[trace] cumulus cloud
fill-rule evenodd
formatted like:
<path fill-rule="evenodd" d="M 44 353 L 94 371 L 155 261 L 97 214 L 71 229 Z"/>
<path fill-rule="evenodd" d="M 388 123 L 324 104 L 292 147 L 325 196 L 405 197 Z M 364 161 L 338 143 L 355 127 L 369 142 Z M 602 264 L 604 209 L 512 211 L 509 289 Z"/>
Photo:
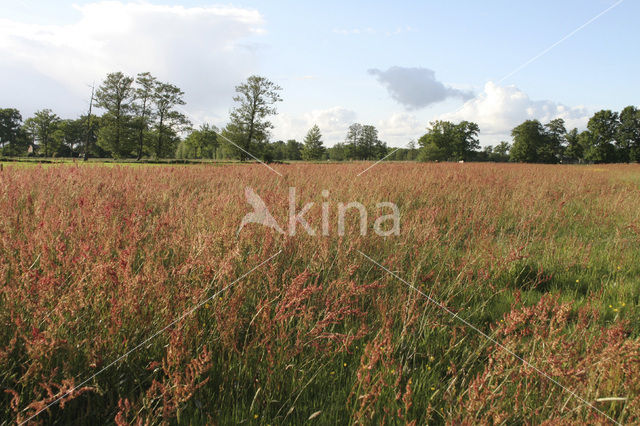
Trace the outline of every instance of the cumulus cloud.
<path fill-rule="evenodd" d="M 481 130 L 481 136 L 490 136 L 486 140 L 493 142 L 497 137 L 508 138 L 513 127 L 529 119 L 537 119 L 544 123 L 556 118 L 564 118 L 567 128 L 584 127 L 592 113 L 589 109 L 581 106 L 575 107 L 570 107 L 548 100 L 532 100 L 526 93 L 514 86 L 501 86 L 493 82 L 487 82 L 482 93 L 467 102 L 458 110 L 452 113 L 441 114 L 437 119 L 455 121 L 466 120 L 476 122 Z"/>
<path fill-rule="evenodd" d="M 406 147 L 409 141 L 415 140 L 425 133 L 427 122 L 421 120 L 411 113 L 401 112 L 393 113 L 387 118 L 381 119 L 374 122 L 360 121 L 355 111 L 341 106 L 337 106 L 327 109 L 317 110 L 294 116 L 283 112 L 272 120 L 275 127 L 272 139 L 277 140 L 295 139 L 301 141 L 311 126 L 317 124 L 320 128 L 325 146 L 332 146 L 345 140 L 348 128 L 352 124 L 358 122 L 362 124 L 374 124 L 378 130 L 381 140 L 387 142 L 389 146 Z"/>
<path fill-rule="evenodd" d="M 319 126 L 326 146 L 331 146 L 344 140 L 348 128 L 352 123 L 356 122 L 357 114 L 351 110 L 341 106 L 336 106 L 327 109 L 315 110 L 305 113 L 299 116 L 294 116 L 284 113 L 279 114 L 273 121 L 275 127 L 274 132 L 274 139 L 295 139 L 301 142 L 308 130 L 315 124 Z"/>
<path fill-rule="evenodd" d="M 227 103 L 234 85 L 246 77 L 255 64 L 255 43 L 251 38 L 264 32 L 262 16 L 255 10 L 226 6 L 191 7 L 158 5 L 143 2 L 127 3 L 116 1 L 104 1 L 74 6 L 81 16 L 75 22 L 63 25 L 43 25 L 18 22 L 0 18 L 0 54 L 3 58 L 3 68 L 10 71 L 0 70 L 0 89 L 6 97 L 20 99 L 26 86 L 50 87 L 54 81 L 59 87 L 51 92 L 59 92 L 63 89 L 73 96 L 84 99 L 88 95 L 86 85 L 93 81 L 100 82 L 108 72 L 121 70 L 129 75 L 148 70 L 162 79 L 176 84 L 185 90 L 190 106 L 203 109 L 216 104 Z M 22 69 L 32 79 L 16 88 L 12 81 L 1 78 L 4 74 L 17 72 Z M 68 108 L 70 101 L 68 96 L 50 107 Z M 33 105 L 38 108 L 44 105 Z"/>
<path fill-rule="evenodd" d="M 376 78 L 387 90 L 392 98 L 409 110 L 419 109 L 444 100 L 450 98 L 470 99 L 474 94 L 444 85 L 441 81 L 436 80 L 434 71 L 428 68 L 412 67 L 401 67 L 395 66 L 384 71 L 377 69 L 369 69 L 368 73 Z"/>
<path fill-rule="evenodd" d="M 390 117 L 378 121 L 377 126 L 381 139 L 387 142 L 391 146 L 406 147 L 411 140 L 415 141 L 426 132 L 426 123 L 420 120 L 413 114 L 403 112 L 398 113 L 393 113 Z"/>

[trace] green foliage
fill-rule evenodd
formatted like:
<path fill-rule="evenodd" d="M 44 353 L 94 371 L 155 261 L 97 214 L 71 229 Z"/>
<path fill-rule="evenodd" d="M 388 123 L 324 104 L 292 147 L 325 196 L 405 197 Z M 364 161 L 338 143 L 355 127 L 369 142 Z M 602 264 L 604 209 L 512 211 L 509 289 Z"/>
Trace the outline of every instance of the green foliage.
<path fill-rule="evenodd" d="M 387 147 L 385 143 L 379 140 L 377 128 L 371 125 L 363 125 L 359 123 L 354 123 L 349 127 L 344 144 L 344 157 L 349 159 L 368 160 L 380 159 L 386 155 Z"/>
<path fill-rule="evenodd" d="M 36 112 L 33 117 L 29 118 L 25 121 L 24 127 L 33 142 L 38 144 L 38 153 L 47 157 L 51 156 L 55 154 L 61 142 L 59 130 L 61 119 L 49 109 L 45 109 Z"/>
<path fill-rule="evenodd" d="M 596 163 L 611 163 L 616 161 L 617 157 L 615 142 L 618 131 L 619 121 L 619 117 L 617 113 L 609 110 L 602 110 L 595 113 L 589 121 L 587 126 L 588 132 L 583 140 L 587 147 L 585 151 L 585 160 Z"/>
<path fill-rule="evenodd" d="M 103 117 L 103 124 L 98 135 L 98 145 L 105 150 L 109 152 L 116 158 L 121 158 L 130 156 L 134 148 L 134 142 L 132 138 L 132 128 L 131 117 L 134 89 L 132 85 L 134 81 L 133 77 L 126 76 L 121 72 L 109 73 L 106 78 L 96 92 L 96 106 L 106 111 Z"/>
<path fill-rule="evenodd" d="M 343 143 L 338 143 L 334 145 L 334 146 L 327 149 L 328 158 L 332 161 L 343 161 L 347 159 L 346 155 L 346 151 L 345 144 Z"/>
<path fill-rule="evenodd" d="M 574 128 L 565 135 L 566 147 L 563 153 L 563 157 L 570 162 L 578 162 L 582 160 L 584 156 L 584 146 L 580 142 L 580 134 L 577 128 Z"/>
<path fill-rule="evenodd" d="M 146 147 L 150 145 L 151 138 L 150 125 L 154 120 L 156 115 L 152 107 L 158 84 L 157 79 L 147 72 L 137 74 L 136 81 L 137 86 L 135 89 L 135 100 L 133 104 L 133 109 L 136 115 L 133 124 L 137 131 L 137 159 L 140 160 Z"/>
<path fill-rule="evenodd" d="M 490 145 L 485 147 L 482 151 L 478 151 L 472 159 L 474 161 L 502 162 L 508 162 L 510 157 L 509 156 L 509 152 L 511 148 L 511 145 L 504 141 L 501 141 L 498 145 L 494 147 Z"/>
<path fill-rule="evenodd" d="M 247 153 L 242 151 L 242 147 L 246 140 L 246 133 L 241 125 L 232 121 L 221 131 L 221 154 L 223 158 L 244 159 L 251 158 Z"/>
<path fill-rule="evenodd" d="M 387 158 L 391 161 L 414 161 L 418 159 L 419 154 L 420 150 L 416 148 L 415 141 L 411 141 L 407 144 L 407 148 L 403 148 L 389 149 L 392 151 Z"/>
<path fill-rule="evenodd" d="M 82 149 L 84 145 L 87 131 L 86 128 L 86 119 L 79 118 L 75 120 L 66 119 L 61 121 L 58 128 L 57 137 L 60 141 L 56 154 L 57 156 L 66 157 L 75 157 Z"/>
<path fill-rule="evenodd" d="M 185 158 L 196 159 L 206 158 L 207 159 L 213 159 L 217 158 L 217 151 L 219 144 L 217 134 L 218 134 L 218 130 L 215 126 L 207 124 L 202 124 L 199 129 L 193 131 L 182 141 L 178 145 L 176 152 L 176 158 L 185 159 Z"/>
<path fill-rule="evenodd" d="M 178 132 L 186 129 L 190 123 L 186 116 L 175 108 L 186 103 L 183 99 L 184 92 L 174 85 L 167 83 L 157 83 L 155 86 L 152 99 L 155 107 L 155 114 L 157 118 L 155 129 L 156 134 L 155 143 L 153 147 L 153 153 L 156 158 L 163 158 L 171 156 L 175 153 L 176 148 L 179 141 Z"/>
<path fill-rule="evenodd" d="M 619 124 L 616 139 L 620 154 L 619 159 L 627 162 L 629 161 L 636 162 L 640 161 L 640 110 L 633 106 L 628 106 L 622 110 L 619 116 Z"/>
<path fill-rule="evenodd" d="M 528 120 L 518 126 L 512 130 L 513 144 L 510 151 L 510 157 L 512 161 L 532 163 L 557 163 L 560 159 L 562 146 L 561 144 L 564 139 L 564 121 L 561 119 L 557 119 L 544 126 L 537 120 Z"/>
<path fill-rule="evenodd" d="M 302 159 L 309 161 L 314 161 L 321 160 L 323 157 L 325 152 L 325 148 L 322 141 L 322 136 L 319 127 L 315 124 L 308 132 L 304 140 L 304 147 L 302 153 Z"/>
<path fill-rule="evenodd" d="M 473 151 L 479 148 L 479 142 L 477 138 L 479 132 L 479 128 L 477 124 L 472 122 L 464 121 L 457 124 L 447 121 L 438 120 L 432 123 L 426 134 L 419 139 L 418 143 L 421 147 L 421 151 L 418 158 L 422 161 L 451 161 L 470 160 L 472 156 Z"/>
<path fill-rule="evenodd" d="M 6 108 L 4 109 L 0 109 L 0 152 L 4 155 L 18 155 L 27 151 L 27 139 L 22 127 L 22 117 L 19 111 L 14 108 Z"/>
<path fill-rule="evenodd" d="M 115 158 L 127 158 L 135 155 L 139 160 L 145 153 L 158 158 L 170 157 L 174 155 L 179 139 L 178 134 L 189 126 L 187 117 L 176 109 L 180 105 L 184 105 L 183 92 L 173 84 L 160 82 L 148 72 L 138 74 L 135 79 L 118 72 L 109 74 L 96 92 L 96 106 L 105 110 L 98 133 L 97 145 Z"/>
<path fill-rule="evenodd" d="M 270 116 L 276 114 L 275 103 L 282 100 L 279 94 L 282 88 L 264 77 L 253 75 L 248 78 L 246 82 L 236 86 L 235 90 L 237 94 L 233 99 L 238 105 L 231 111 L 230 122 L 227 128 L 232 140 L 238 147 L 229 148 L 241 161 L 251 157 L 247 153 L 257 152 L 260 145 L 268 141 L 269 131 L 274 126 L 266 119 Z"/>
<path fill-rule="evenodd" d="M 298 143 L 295 139 L 291 139 L 287 141 L 286 148 L 286 159 L 295 160 L 301 160 L 302 156 L 303 144 L 299 142 Z"/>
<path fill-rule="evenodd" d="M 355 123 L 349 127 L 344 141 L 326 149 L 314 139 L 308 147 L 294 139 L 270 142 L 270 130 L 274 127 L 268 119 L 277 113 L 275 105 L 282 100 L 280 96 L 281 87 L 264 77 L 254 75 L 236 87 L 235 105 L 230 115 L 230 120 L 221 132 L 207 125 L 197 130 L 191 129 L 189 119 L 179 110 L 185 94 L 175 85 L 162 82 L 148 72 L 140 73 L 134 78 L 115 71 L 107 75 L 95 94 L 95 106 L 105 111 L 102 116 L 92 116 L 89 124 L 86 117 L 62 120 L 50 110 L 42 110 L 22 124 L 21 112 L 12 108 L 0 109 L 0 154 L 7 156 L 33 155 L 74 157 L 82 154 L 88 141 L 88 153 L 94 157 L 133 158 L 140 160 L 145 156 L 157 158 L 260 159 L 267 161 L 287 161 L 328 159 L 335 161 L 387 159 L 391 161 L 503 161 L 548 163 L 567 162 L 640 162 L 640 109 L 629 105 L 619 113 L 609 110 L 598 111 L 590 119 L 586 130 L 566 130 L 564 119 L 556 118 L 543 125 L 539 120 L 528 120 L 512 129 L 513 146 L 506 142 L 480 149 L 478 124 L 466 121 L 457 124 L 446 121 L 434 121 L 418 141 L 419 148 L 413 141 L 407 148 L 390 149 L 379 137 L 377 127 Z"/>
<path fill-rule="evenodd" d="M 536 120 L 529 120 L 513 129 L 514 144 L 511 154 L 512 161 L 529 162 L 554 163 L 558 161 L 600 163 L 640 161 L 640 112 L 635 106 L 627 106 L 620 114 L 610 110 L 602 110 L 595 113 L 590 119 L 585 131 L 580 132 L 575 128 L 567 132 L 562 119 L 555 119 L 543 126 Z"/>

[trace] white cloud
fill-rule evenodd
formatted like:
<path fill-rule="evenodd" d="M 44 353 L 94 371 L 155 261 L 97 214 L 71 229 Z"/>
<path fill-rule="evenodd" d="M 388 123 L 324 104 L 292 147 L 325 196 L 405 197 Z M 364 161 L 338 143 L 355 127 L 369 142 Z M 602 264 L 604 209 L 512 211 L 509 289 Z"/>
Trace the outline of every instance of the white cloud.
<path fill-rule="evenodd" d="M 423 108 L 434 103 L 440 102 L 450 98 L 457 98 L 468 99 L 473 96 L 471 92 L 464 91 L 448 86 L 446 86 L 435 78 L 435 72 L 431 69 L 419 67 L 403 67 L 395 66 L 384 71 L 377 69 L 369 69 L 368 73 L 374 76 L 387 90 L 390 96 L 409 110 L 413 110 Z"/>
<path fill-rule="evenodd" d="M 418 119 L 415 115 L 404 112 L 392 114 L 389 118 L 378 121 L 377 126 L 379 133 L 380 139 L 386 142 L 389 146 L 406 147 L 411 140 L 415 141 L 426 132 L 426 123 Z"/>
<path fill-rule="evenodd" d="M 584 106 L 570 107 L 548 100 L 531 100 L 527 94 L 513 85 L 507 86 L 500 86 L 493 82 L 487 82 L 482 93 L 464 103 L 460 109 L 452 113 L 440 114 L 436 119 L 454 121 L 468 120 L 478 124 L 481 131 L 480 139 L 483 144 L 495 143 L 510 138 L 511 129 L 528 119 L 539 119 L 543 124 L 555 118 L 563 118 L 568 129 L 575 127 L 583 128 L 593 112 Z"/>
<path fill-rule="evenodd" d="M 148 70 L 163 80 L 169 81 L 184 89 L 190 107 L 201 108 L 228 104 L 234 85 L 243 80 L 254 66 L 255 58 L 250 37 L 263 33 L 264 20 L 257 11 L 229 6 L 190 7 L 157 5 L 144 2 L 126 3 L 115 1 L 103 1 L 73 7 L 81 14 L 77 21 L 64 25 L 37 25 L 0 18 L 0 54 L 3 58 L 3 68 L 10 69 L 0 73 L 12 75 L 23 69 L 31 81 L 23 81 L 18 89 L 12 81 L 0 78 L 0 89 L 8 100 L 20 99 L 26 86 L 50 87 L 53 81 L 59 86 L 53 93 L 64 89 L 77 101 L 88 97 L 87 85 L 93 81 L 100 82 L 108 72 L 121 71 L 131 75 Z M 47 105 L 64 111 L 69 109 L 70 98 L 51 100 L 59 105 Z M 21 107 L 36 109 L 45 105 L 25 105 Z M 43 102 L 41 96 L 32 102 Z M 77 107 L 83 110 L 84 102 Z"/>
<path fill-rule="evenodd" d="M 413 114 L 401 112 L 392 114 L 389 118 L 379 120 L 373 123 L 366 121 L 359 121 L 355 112 L 349 109 L 339 106 L 321 110 L 316 110 L 296 116 L 281 113 L 272 120 L 275 127 L 273 133 L 273 140 L 295 139 L 301 142 L 307 132 L 314 124 L 318 125 L 322 133 L 325 146 L 332 146 L 339 142 L 343 142 L 347 133 L 348 127 L 352 124 L 358 122 L 362 124 L 374 124 L 379 131 L 379 137 L 390 146 L 405 147 L 410 140 L 416 140 L 426 132 L 426 123 L 420 120 Z"/>
<path fill-rule="evenodd" d="M 318 125 L 322 133 L 325 146 L 331 146 L 344 140 L 348 127 L 356 121 L 357 115 L 354 111 L 340 106 L 336 106 L 331 108 L 319 110 L 313 110 L 298 116 L 293 116 L 285 113 L 281 113 L 273 119 L 273 123 L 275 127 L 273 134 L 273 140 L 281 139 L 283 140 L 290 139 L 295 139 L 301 142 L 307 132 L 314 124 Z"/>

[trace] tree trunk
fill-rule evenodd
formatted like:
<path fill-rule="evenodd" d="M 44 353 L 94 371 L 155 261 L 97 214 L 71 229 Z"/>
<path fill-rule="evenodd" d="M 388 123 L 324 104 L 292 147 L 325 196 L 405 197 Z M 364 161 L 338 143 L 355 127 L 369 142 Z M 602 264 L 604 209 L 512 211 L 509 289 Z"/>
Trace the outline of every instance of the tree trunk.
<path fill-rule="evenodd" d="M 254 97 L 251 113 L 250 126 L 249 133 L 247 141 L 246 146 L 244 147 L 247 152 L 250 152 L 250 146 L 251 140 L 253 136 L 255 124 L 255 121 L 257 97 Z M 243 152 L 241 152 L 241 161 L 245 161 L 243 160 L 247 158 L 247 153 Z"/>
<path fill-rule="evenodd" d="M 116 131 L 115 150 L 116 155 L 120 156 L 120 115 L 119 108 L 116 117 Z"/>
<path fill-rule="evenodd" d="M 143 104 L 142 113 L 140 126 L 139 141 L 137 160 L 138 161 L 142 160 L 141 159 L 142 154 L 145 123 L 146 107 L 146 98 L 143 102 Z"/>
<path fill-rule="evenodd" d="M 163 122 L 163 114 L 161 114 L 160 117 L 159 127 L 158 131 L 157 148 L 157 158 L 161 158 L 162 148 L 162 142 Z"/>

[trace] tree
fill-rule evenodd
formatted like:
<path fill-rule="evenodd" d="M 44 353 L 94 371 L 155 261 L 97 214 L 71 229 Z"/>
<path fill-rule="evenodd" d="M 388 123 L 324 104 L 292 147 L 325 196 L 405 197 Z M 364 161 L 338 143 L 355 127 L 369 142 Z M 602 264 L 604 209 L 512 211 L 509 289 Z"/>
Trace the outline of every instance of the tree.
<path fill-rule="evenodd" d="M 378 159 L 384 157 L 387 152 L 387 145 L 379 139 L 377 129 L 372 125 L 363 125 L 359 123 L 353 123 L 348 129 L 344 143 L 340 149 L 343 151 L 345 159 L 354 159 L 363 160 Z"/>
<path fill-rule="evenodd" d="M 633 106 L 628 106 L 622 110 L 619 116 L 619 125 L 616 138 L 620 152 L 620 159 L 627 162 L 629 161 L 636 162 L 640 161 L 640 110 Z"/>
<path fill-rule="evenodd" d="M 379 140 L 377 129 L 371 125 L 363 125 L 360 137 L 359 148 L 360 158 L 366 160 L 383 158 L 386 154 L 387 148 L 385 143 Z"/>
<path fill-rule="evenodd" d="M 477 153 L 475 159 L 477 161 L 491 161 L 492 157 L 494 153 L 492 144 L 487 146 L 486 145 L 482 151 Z"/>
<path fill-rule="evenodd" d="M 266 119 L 270 116 L 276 114 L 275 103 L 282 100 L 279 94 L 282 88 L 264 77 L 253 75 L 248 78 L 246 82 L 235 87 L 237 95 L 232 99 L 239 104 L 232 110 L 227 133 L 231 136 L 230 139 L 237 145 L 243 149 L 238 152 L 240 159 L 244 161 L 255 146 L 267 140 L 269 131 L 274 126 Z"/>
<path fill-rule="evenodd" d="M 549 160 L 548 162 L 556 162 L 562 155 L 562 153 L 566 144 L 566 137 L 567 133 L 564 120 L 561 118 L 557 118 L 544 125 L 546 133 L 548 137 L 547 146 L 543 149 L 547 151 L 543 157 Z"/>
<path fill-rule="evenodd" d="M 407 148 L 407 152 L 405 158 L 408 161 L 413 161 L 417 159 L 419 150 L 416 146 L 416 141 L 412 140 L 408 143 Z"/>
<path fill-rule="evenodd" d="M 280 161 L 285 160 L 287 156 L 286 154 L 287 154 L 286 144 L 283 140 L 279 140 L 271 144 L 271 148 L 272 152 L 273 160 Z"/>
<path fill-rule="evenodd" d="M 585 152 L 585 160 L 598 163 L 610 163 L 616 161 L 616 136 L 618 135 L 619 117 L 617 113 L 610 110 L 602 110 L 595 113 L 589 121 L 587 126 L 588 132 L 584 139 L 587 145 Z"/>
<path fill-rule="evenodd" d="M 304 146 L 302 154 L 302 158 L 307 161 L 321 160 L 325 152 L 325 147 L 323 146 L 322 137 L 319 127 L 315 124 L 308 132 L 304 140 Z"/>
<path fill-rule="evenodd" d="M 479 130 L 479 126 L 475 123 L 467 121 L 461 121 L 456 127 L 455 141 L 453 151 L 453 159 L 458 161 L 471 159 L 470 158 L 473 151 L 479 149 L 480 146 L 478 138 Z"/>
<path fill-rule="evenodd" d="M 375 158 L 374 153 L 374 148 L 378 142 L 378 134 L 377 130 L 374 126 L 370 125 L 363 125 L 358 145 L 359 147 L 359 153 L 360 159 L 367 160 L 373 158 Z"/>
<path fill-rule="evenodd" d="M 67 157 L 77 156 L 77 154 L 86 141 L 86 124 L 84 119 L 80 118 L 75 120 L 67 119 L 60 121 L 56 134 L 56 137 L 59 142 L 57 149 L 56 154 L 60 156 Z"/>
<path fill-rule="evenodd" d="M 80 116 L 78 120 L 81 121 L 84 128 L 84 136 L 83 159 L 91 156 L 99 158 L 103 158 L 109 156 L 109 152 L 105 150 L 97 144 L 98 138 L 104 119 L 99 116 L 87 114 Z"/>
<path fill-rule="evenodd" d="M 360 146 L 362 139 L 363 126 L 358 123 L 354 123 L 349 126 L 345 140 L 344 145 L 345 157 L 348 159 L 363 159 L 362 154 L 363 156 L 362 150 Z"/>
<path fill-rule="evenodd" d="M 152 107 L 157 85 L 158 85 L 157 79 L 148 72 L 138 74 L 135 81 L 137 85 L 134 92 L 134 97 L 133 110 L 136 115 L 134 122 L 138 132 L 137 141 L 137 158 L 139 161 L 142 157 L 145 138 L 149 131 L 149 123 L 154 120 Z"/>
<path fill-rule="evenodd" d="M 189 125 L 189 121 L 185 115 L 175 109 L 176 105 L 185 105 L 183 98 L 184 94 L 177 86 L 167 83 L 159 83 L 155 85 L 153 100 L 155 108 L 155 114 L 157 118 L 156 125 L 156 136 L 155 157 L 162 158 L 168 155 L 173 155 L 177 141 L 177 132 L 182 130 Z"/>
<path fill-rule="evenodd" d="M 298 143 L 295 139 L 291 139 L 286 141 L 286 159 L 293 160 L 302 160 L 302 154 L 303 144 L 299 142 Z"/>
<path fill-rule="evenodd" d="M 346 151 L 345 144 L 343 143 L 338 143 L 334 145 L 334 146 L 327 149 L 328 156 L 330 160 L 335 161 L 343 161 L 347 159 L 346 155 Z"/>
<path fill-rule="evenodd" d="M 24 126 L 31 135 L 33 141 L 38 143 L 42 154 L 46 157 L 48 157 L 56 152 L 60 140 L 55 136 L 61 119 L 49 109 L 45 109 L 36 112 L 33 117 L 27 119 Z"/>
<path fill-rule="evenodd" d="M 16 155 L 25 149 L 26 141 L 22 129 L 22 117 L 19 111 L 13 108 L 7 108 L 5 109 L 0 109 L 0 148 L 3 154 Z"/>
<path fill-rule="evenodd" d="M 509 153 L 511 146 L 507 141 L 501 141 L 497 146 L 493 148 L 493 154 L 492 161 L 501 162 L 505 162 L 509 160 Z"/>
<path fill-rule="evenodd" d="M 474 150 L 479 149 L 479 142 L 477 136 L 479 132 L 479 128 L 476 123 L 465 121 L 455 124 L 451 122 L 438 120 L 431 123 L 431 127 L 427 129 L 427 133 L 418 140 L 421 150 L 419 157 L 422 161 L 452 161 L 469 160 Z"/>
<path fill-rule="evenodd" d="M 246 135 L 242 127 L 241 127 L 236 123 L 232 121 L 227 124 L 221 133 L 221 143 L 220 150 L 225 158 L 236 158 L 245 159 L 251 156 L 239 149 L 245 140 Z M 255 154 L 252 154 L 255 158 Z"/>
<path fill-rule="evenodd" d="M 126 76 L 121 72 L 109 73 L 103 83 L 98 89 L 96 93 L 96 105 L 106 111 L 98 140 L 98 144 L 117 158 L 130 155 L 132 148 L 129 137 L 130 121 L 130 114 L 132 109 L 133 83 L 133 78 Z"/>
<path fill-rule="evenodd" d="M 580 135 L 577 128 L 575 128 L 565 134 L 566 148 L 564 151 L 563 156 L 566 160 L 573 162 L 579 162 L 583 160 L 584 152 L 583 147 L 580 142 Z"/>
<path fill-rule="evenodd" d="M 202 158 L 215 159 L 217 154 L 217 149 L 219 145 L 217 138 L 218 129 L 214 126 L 207 124 L 202 124 L 199 129 L 191 132 L 184 140 L 179 143 L 176 153 L 176 158 Z"/>
<path fill-rule="evenodd" d="M 553 136 L 548 133 L 546 128 L 537 120 L 527 120 L 512 130 L 513 144 L 510 151 L 510 161 L 534 163 L 555 163 L 559 161 L 559 147 Z M 556 121 L 554 131 L 558 131 L 559 122 Z"/>

